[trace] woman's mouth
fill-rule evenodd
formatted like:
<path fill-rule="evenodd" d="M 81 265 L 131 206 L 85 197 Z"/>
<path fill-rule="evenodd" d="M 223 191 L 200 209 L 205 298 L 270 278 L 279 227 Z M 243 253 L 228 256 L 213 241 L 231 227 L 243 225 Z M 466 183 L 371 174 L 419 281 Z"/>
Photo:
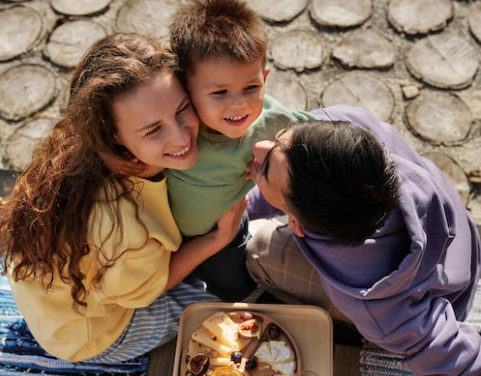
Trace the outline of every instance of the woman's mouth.
<path fill-rule="evenodd" d="M 181 159 L 184 158 L 190 154 L 192 144 L 191 143 L 187 145 L 184 148 L 178 152 L 170 153 L 165 154 L 170 157 L 179 158 Z"/>

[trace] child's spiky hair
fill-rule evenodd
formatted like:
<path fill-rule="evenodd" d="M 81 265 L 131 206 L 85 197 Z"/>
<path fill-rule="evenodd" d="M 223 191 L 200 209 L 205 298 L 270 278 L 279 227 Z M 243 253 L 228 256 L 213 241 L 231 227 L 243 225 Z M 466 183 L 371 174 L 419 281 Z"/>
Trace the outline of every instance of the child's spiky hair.
<path fill-rule="evenodd" d="M 237 0 L 195 0 L 180 8 L 173 17 L 170 27 L 170 40 L 172 51 L 178 56 L 180 64 L 180 73 L 183 79 L 194 72 L 195 62 L 202 61 L 208 58 L 229 58 L 239 62 L 251 62 L 261 57 L 265 63 L 267 39 L 263 22 L 257 14 L 242 2 Z"/>

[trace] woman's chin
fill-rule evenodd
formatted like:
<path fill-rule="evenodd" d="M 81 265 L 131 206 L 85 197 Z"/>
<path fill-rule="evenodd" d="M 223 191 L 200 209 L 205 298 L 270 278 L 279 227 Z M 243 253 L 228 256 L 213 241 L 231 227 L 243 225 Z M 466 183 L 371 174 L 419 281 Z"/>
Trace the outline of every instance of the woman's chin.
<path fill-rule="evenodd" d="M 160 175 L 163 175 L 164 168 L 151 166 L 148 166 L 142 173 L 138 175 L 138 177 L 147 179 L 156 178 Z"/>

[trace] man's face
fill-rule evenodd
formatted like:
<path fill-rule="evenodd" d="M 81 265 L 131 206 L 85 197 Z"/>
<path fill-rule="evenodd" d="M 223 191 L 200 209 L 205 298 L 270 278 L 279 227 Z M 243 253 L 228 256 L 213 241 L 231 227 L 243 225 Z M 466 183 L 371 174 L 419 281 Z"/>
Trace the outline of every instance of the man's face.
<path fill-rule="evenodd" d="M 259 116 L 263 108 L 264 98 L 265 80 L 268 73 L 261 58 L 249 63 L 240 63 L 227 58 L 212 58 L 196 63 L 193 74 L 187 77 L 187 88 L 198 115 L 204 126 L 213 132 L 222 134 L 233 139 L 242 137 L 248 128 Z"/>
<path fill-rule="evenodd" d="M 252 149 L 254 157 L 253 161 L 250 166 L 250 176 L 259 188 L 265 199 L 273 206 L 287 213 L 288 212 L 283 192 L 286 192 L 288 187 L 288 163 L 287 158 L 282 148 L 283 145 L 288 146 L 293 132 L 282 130 L 277 133 L 275 140 L 268 140 L 257 142 Z"/>
<path fill-rule="evenodd" d="M 284 192 L 288 192 L 288 160 L 283 148 L 289 146 L 292 138 L 292 130 L 284 130 L 278 132 L 274 140 L 269 140 L 257 142 L 252 149 L 254 157 L 253 161 L 250 166 L 248 176 L 253 179 L 265 199 L 273 206 L 281 210 L 288 215 L 288 224 L 293 233 L 300 237 L 304 237 L 304 227 L 301 221 L 291 212 L 286 203 Z"/>

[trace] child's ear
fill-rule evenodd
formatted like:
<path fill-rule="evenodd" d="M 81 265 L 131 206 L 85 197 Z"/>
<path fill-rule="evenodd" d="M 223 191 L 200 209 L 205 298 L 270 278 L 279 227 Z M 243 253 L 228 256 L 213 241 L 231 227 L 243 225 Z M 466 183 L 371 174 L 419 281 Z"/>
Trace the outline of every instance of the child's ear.
<path fill-rule="evenodd" d="M 264 76 L 263 74 L 264 82 L 265 82 L 270 71 L 269 67 L 266 67 L 264 70 Z"/>
<path fill-rule="evenodd" d="M 299 237 L 304 237 L 305 235 L 303 230 L 303 226 L 296 217 L 291 214 L 289 214 L 288 221 L 288 225 L 292 232 Z"/>

